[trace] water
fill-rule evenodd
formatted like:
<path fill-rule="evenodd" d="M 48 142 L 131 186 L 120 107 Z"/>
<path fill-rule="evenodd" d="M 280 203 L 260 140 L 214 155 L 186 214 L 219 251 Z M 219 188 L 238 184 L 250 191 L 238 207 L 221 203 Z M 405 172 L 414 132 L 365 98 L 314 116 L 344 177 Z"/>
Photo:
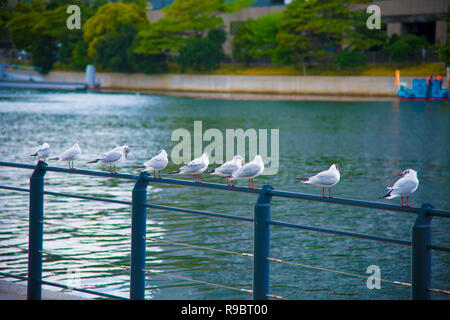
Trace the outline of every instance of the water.
<path fill-rule="evenodd" d="M 203 129 L 216 128 L 224 132 L 228 128 L 280 129 L 280 167 L 278 175 L 255 178 L 256 185 L 268 184 L 282 190 L 321 194 L 321 188 L 295 182 L 294 177 L 307 177 L 337 161 L 344 169 L 340 182 L 332 191 L 338 197 L 395 203 L 400 200 L 377 200 L 395 180 L 391 173 L 412 167 L 419 173 L 420 185 L 411 201 L 416 207 L 427 201 L 436 208 L 450 210 L 449 104 L 445 102 L 301 102 L 207 100 L 149 95 L 0 90 L 0 150 L 2 161 L 32 163 L 31 153 L 36 146 L 48 141 L 56 155 L 78 141 L 84 153 L 74 166 L 80 169 L 108 170 L 100 165 L 86 163 L 116 145 L 128 144 L 131 148 L 128 161 L 118 166 L 119 173 L 138 174 L 137 168 L 161 148 L 170 151 L 177 142 L 171 141 L 171 133 L 179 127 L 192 131 L 195 120 L 201 120 Z M 147 240 L 147 299 L 251 299 L 251 294 L 226 288 L 191 282 L 185 278 L 251 290 L 252 278 L 252 258 L 173 244 L 177 242 L 239 252 L 252 252 L 253 227 L 248 223 L 164 211 L 148 210 L 147 235 L 165 242 Z M 45 221 L 43 279 L 128 297 L 129 290 L 130 234 L 131 208 L 127 206 L 59 197 L 45 196 Z M 368 266 L 378 265 L 384 279 L 410 282 L 410 247 L 282 228 L 273 226 L 271 230 L 271 257 L 302 264 L 364 275 Z M 281 221 L 409 240 L 415 215 L 379 211 L 296 200 L 274 198 L 272 202 L 272 219 Z M 303 267 L 271 262 L 271 293 L 290 299 L 409 299 L 410 288 L 382 282 L 380 290 L 368 290 L 365 279 Z M 0 190 L 0 271 L 25 276 L 27 272 L 28 194 Z M 149 187 L 148 201 L 152 203 L 251 217 L 256 196 L 176 186 L 157 185 Z M 133 184 L 128 181 L 47 172 L 45 190 L 130 201 Z M 449 253 L 433 251 L 433 287 L 450 290 Z M 0 167 L 0 184 L 27 188 L 31 170 Z M 450 220 L 436 217 L 433 222 L 433 243 L 449 246 Z M 203 176 L 204 181 L 225 182 L 218 178 Z M 433 299 L 448 299 L 447 295 L 433 294 Z M 178 167 L 171 163 L 162 175 Z M 246 181 L 238 181 L 239 185 L 246 186 Z"/>

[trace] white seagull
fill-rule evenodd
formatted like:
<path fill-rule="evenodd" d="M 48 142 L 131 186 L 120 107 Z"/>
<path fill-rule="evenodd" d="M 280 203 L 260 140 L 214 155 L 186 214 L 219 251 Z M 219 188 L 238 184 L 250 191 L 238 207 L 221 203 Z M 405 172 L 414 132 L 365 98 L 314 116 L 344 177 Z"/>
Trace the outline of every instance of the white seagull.
<path fill-rule="evenodd" d="M 409 195 L 416 191 L 419 185 L 419 181 L 417 177 L 417 172 L 412 169 L 406 169 L 400 174 L 395 174 L 402 177 L 396 181 L 392 187 L 387 187 L 388 191 L 386 195 L 380 198 L 390 199 L 401 196 L 401 206 L 403 206 L 403 197 L 406 196 L 407 200 L 406 206 L 410 207 L 409 206 Z"/>
<path fill-rule="evenodd" d="M 158 171 L 158 177 L 161 178 L 160 175 L 160 171 L 164 169 L 168 164 L 168 156 L 167 152 L 163 149 L 162 149 L 153 157 L 149 160 L 144 163 L 144 168 L 143 166 L 142 171 L 149 171 L 147 172 L 153 171 L 153 177 L 156 178 L 155 172 Z"/>
<path fill-rule="evenodd" d="M 115 166 L 114 167 L 114 173 L 117 173 L 116 168 L 116 164 L 121 161 L 125 160 L 129 151 L 129 147 L 125 145 L 126 146 L 120 146 L 113 149 L 105 153 L 104 153 L 102 157 L 92 161 L 88 162 L 89 163 L 95 163 L 99 162 L 108 163 L 110 167 L 110 173 L 113 173 L 111 165 Z"/>
<path fill-rule="evenodd" d="M 253 179 L 261 174 L 264 170 L 264 164 L 262 159 L 260 155 L 256 155 L 253 161 L 250 162 L 244 165 L 239 169 L 232 174 L 230 178 L 230 180 L 239 179 L 248 179 L 249 181 L 249 188 L 253 189 L 257 189 L 254 186 Z M 251 186 L 250 184 L 251 181 Z"/>
<path fill-rule="evenodd" d="M 187 164 L 183 166 L 179 169 L 175 171 L 170 173 L 171 174 L 194 174 L 195 178 L 195 182 L 201 182 L 199 179 L 199 175 L 204 172 L 207 168 L 209 164 L 209 159 L 207 154 L 205 153 L 204 152 L 202 156 L 191 161 Z"/>
<path fill-rule="evenodd" d="M 44 143 L 36 149 L 36 151 L 32 154 L 30 156 L 38 157 L 38 161 L 42 159 L 45 161 L 50 155 L 51 153 L 50 147 L 48 143 Z"/>
<path fill-rule="evenodd" d="M 77 159 L 81 154 L 81 150 L 78 144 L 76 142 L 72 147 L 61 154 L 60 156 L 50 159 L 48 160 L 53 160 L 68 161 L 69 167 L 69 169 L 74 169 L 73 165 L 73 161 Z"/>
<path fill-rule="evenodd" d="M 337 164 L 332 164 L 328 170 L 317 173 L 317 174 L 306 179 L 296 178 L 298 180 L 302 182 L 302 183 L 311 184 L 322 187 L 323 188 L 322 192 L 322 196 L 325 198 L 324 191 L 327 186 L 329 190 L 329 197 L 331 197 L 331 187 L 335 185 L 339 182 L 340 178 L 340 171 L 344 170 Z"/>
<path fill-rule="evenodd" d="M 232 160 L 229 161 L 223 164 L 219 167 L 213 170 L 208 171 L 208 173 L 222 177 L 226 177 L 227 179 L 227 184 L 229 187 L 229 179 L 232 175 L 232 174 L 238 170 L 242 167 L 242 163 L 246 161 L 245 160 L 242 156 L 239 155 L 235 155 Z M 231 186 L 234 186 L 233 181 L 231 181 Z"/>

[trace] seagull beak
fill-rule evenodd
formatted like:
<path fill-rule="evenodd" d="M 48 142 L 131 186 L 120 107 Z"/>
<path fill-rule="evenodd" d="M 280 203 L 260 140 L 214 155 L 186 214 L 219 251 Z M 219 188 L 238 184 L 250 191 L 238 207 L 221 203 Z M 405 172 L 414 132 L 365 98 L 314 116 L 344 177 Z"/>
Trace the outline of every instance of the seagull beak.
<path fill-rule="evenodd" d="M 401 173 L 393 173 L 393 175 L 401 177 L 404 175 Z"/>
<path fill-rule="evenodd" d="M 341 172 L 345 170 L 343 168 L 339 168 L 339 172 L 340 170 Z"/>

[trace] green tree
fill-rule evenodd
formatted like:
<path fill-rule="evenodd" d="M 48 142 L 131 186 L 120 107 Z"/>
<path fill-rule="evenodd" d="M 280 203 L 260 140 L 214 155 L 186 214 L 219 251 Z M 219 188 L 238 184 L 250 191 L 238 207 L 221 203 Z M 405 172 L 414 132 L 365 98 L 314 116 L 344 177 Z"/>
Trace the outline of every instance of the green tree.
<path fill-rule="evenodd" d="M 81 17 L 82 21 L 86 20 L 93 12 L 90 8 L 86 6 L 82 0 L 52 0 L 46 4 L 42 1 L 34 0 L 30 3 L 19 2 L 6 25 L 11 41 L 16 49 L 31 52 L 33 65 L 41 68 L 41 73 L 48 73 L 52 68 L 54 63 L 58 58 L 64 63 L 71 64 L 75 47 L 82 39 L 82 30 L 69 30 L 66 25 L 66 20 L 68 16 L 66 12 L 68 4 L 76 4 L 80 6 L 81 10 Z"/>
<path fill-rule="evenodd" d="M 242 61 L 247 65 L 252 61 L 265 59 L 267 60 L 272 58 L 278 45 L 277 35 L 279 30 L 279 26 L 281 21 L 282 13 L 278 12 L 262 16 L 256 19 L 251 18 L 241 24 L 234 35 L 233 44 L 233 58 L 237 60 Z"/>
<path fill-rule="evenodd" d="M 16 49 L 31 52 L 33 65 L 41 68 L 41 72 L 45 74 L 50 71 L 57 56 L 57 43 L 55 39 L 47 33 L 43 26 L 46 22 L 45 9 L 45 4 L 36 0 L 34 0 L 30 3 L 25 3 L 19 2 L 11 19 L 6 25 L 9 31 L 11 41 Z"/>
<path fill-rule="evenodd" d="M 354 51 L 365 52 L 374 49 L 382 49 L 387 42 L 386 23 L 381 17 L 381 29 L 368 29 L 366 23 L 368 15 L 364 10 L 362 11 L 353 11 L 353 19 L 355 22 L 354 28 L 350 34 L 348 42 L 350 50 Z"/>
<path fill-rule="evenodd" d="M 224 59 L 223 44 L 226 39 L 226 33 L 221 28 L 216 30 L 211 30 L 206 38 L 193 38 L 189 39 L 184 47 L 180 49 L 178 58 L 176 60 L 181 66 L 183 73 L 189 68 L 192 68 L 197 71 L 203 71 L 216 69 L 220 66 L 220 62 Z"/>
<path fill-rule="evenodd" d="M 440 60 L 444 62 L 446 66 L 450 66 L 450 16 L 450 8 L 449 6 L 448 11 L 444 17 L 444 21 L 447 22 L 447 27 L 446 31 L 447 35 L 447 39 L 446 43 L 442 45 L 439 49 L 439 54 Z"/>
<path fill-rule="evenodd" d="M 119 33 L 128 32 L 129 28 L 133 27 L 137 30 L 145 27 L 149 22 L 146 15 L 145 8 L 142 2 L 130 2 L 126 3 L 122 2 L 109 2 L 99 8 L 95 15 L 88 19 L 83 26 L 83 39 L 88 44 L 88 48 L 87 52 L 90 57 L 95 59 L 98 53 L 98 49 L 103 45 L 107 45 L 106 39 L 112 39 L 116 36 L 120 38 L 124 37 Z"/>
<path fill-rule="evenodd" d="M 304 75 L 306 71 L 307 60 L 312 57 L 322 56 L 326 55 L 329 47 L 337 47 L 345 42 L 351 34 L 354 23 L 354 17 L 349 5 L 358 1 L 348 0 L 330 0 L 326 1 L 318 0 L 297 0 L 288 5 L 283 13 L 278 34 L 279 45 L 277 49 L 276 60 L 280 62 L 292 63 L 297 66 L 301 65 Z"/>
<path fill-rule="evenodd" d="M 407 61 L 411 59 L 420 59 L 422 48 L 428 48 L 429 44 L 424 37 L 420 37 L 413 34 L 409 34 L 401 37 L 395 36 L 390 39 L 384 50 L 388 55 L 392 61 L 397 62 L 403 62 Z"/>
<path fill-rule="evenodd" d="M 194 0 L 176 0 L 170 5 L 161 10 L 164 12 L 163 18 L 149 25 L 138 33 L 139 42 L 134 52 L 140 54 L 151 54 L 155 55 L 172 52 L 178 52 L 192 38 L 202 38 L 206 36 L 209 31 L 223 27 L 223 20 L 220 14 L 233 12 L 251 4 L 253 0 L 234 0 L 230 1 L 222 0 L 204 0 L 200 1 Z"/>

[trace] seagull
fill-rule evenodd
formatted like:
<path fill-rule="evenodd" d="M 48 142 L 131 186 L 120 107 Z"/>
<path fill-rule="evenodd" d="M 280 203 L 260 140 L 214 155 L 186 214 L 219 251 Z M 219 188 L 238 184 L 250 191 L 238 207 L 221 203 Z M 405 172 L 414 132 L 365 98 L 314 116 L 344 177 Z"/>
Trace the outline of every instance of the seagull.
<path fill-rule="evenodd" d="M 38 161 L 42 159 L 45 161 L 47 157 L 49 157 L 51 152 L 50 147 L 48 143 L 45 143 L 38 147 L 34 153 L 35 154 L 29 155 L 31 156 L 38 157 Z"/>
<path fill-rule="evenodd" d="M 246 164 L 232 174 L 230 178 L 231 181 L 235 179 L 248 179 L 249 181 L 249 188 L 254 189 L 256 189 L 253 183 L 253 179 L 261 174 L 264 170 L 264 164 L 262 159 L 260 155 L 256 155 L 253 161 L 250 162 Z M 251 186 L 250 184 L 251 181 Z"/>
<path fill-rule="evenodd" d="M 402 177 L 396 181 L 392 187 L 387 187 L 388 191 L 386 195 L 380 198 L 390 199 L 401 196 L 401 206 L 403 206 L 403 197 L 406 196 L 407 202 L 406 206 L 409 207 L 409 195 L 416 191 L 418 187 L 419 183 L 417 176 L 417 172 L 412 169 L 406 169 L 400 174 L 395 175 Z"/>
<path fill-rule="evenodd" d="M 149 160 L 144 163 L 144 168 L 143 166 L 142 171 L 153 171 L 153 177 L 156 178 L 155 173 L 157 170 L 158 172 L 158 177 L 161 178 L 160 175 L 160 171 L 165 168 L 168 164 L 168 155 L 167 153 L 164 149 L 159 151 L 156 155 Z"/>
<path fill-rule="evenodd" d="M 337 184 L 340 179 L 340 175 L 339 171 L 344 171 L 338 164 L 332 164 L 328 170 L 320 172 L 315 175 L 311 177 L 306 179 L 296 178 L 298 180 L 302 182 L 302 183 L 311 184 L 322 187 L 323 189 L 322 196 L 325 198 L 324 191 L 327 186 L 329 190 L 329 196 L 331 199 L 331 187 Z"/>
<path fill-rule="evenodd" d="M 69 167 L 69 169 L 74 169 L 73 165 L 73 161 L 77 159 L 81 154 L 81 150 L 78 144 L 76 142 L 72 147 L 64 152 L 58 157 L 56 157 L 48 160 L 53 160 L 68 161 Z"/>
<path fill-rule="evenodd" d="M 204 172 L 207 168 L 209 164 L 209 159 L 207 154 L 205 153 L 204 152 L 202 156 L 191 161 L 187 164 L 183 166 L 179 169 L 175 171 L 170 173 L 171 174 L 194 174 L 195 178 L 195 182 L 201 182 L 199 179 L 199 175 Z"/>
<path fill-rule="evenodd" d="M 233 173 L 238 170 L 242 167 L 242 163 L 246 161 L 245 160 L 242 156 L 238 155 L 235 155 L 232 160 L 229 161 L 223 164 L 219 167 L 213 170 L 208 171 L 208 173 L 222 177 L 226 177 L 227 179 L 227 186 L 229 186 L 230 185 L 229 180 Z M 231 186 L 234 186 L 233 181 L 231 181 Z"/>
<path fill-rule="evenodd" d="M 115 166 L 114 167 L 114 173 L 117 173 L 116 168 L 116 163 L 117 163 L 125 159 L 126 159 L 127 155 L 129 152 L 129 147 L 125 145 L 126 146 L 123 146 L 117 147 L 105 153 L 104 153 L 102 157 L 92 161 L 88 162 L 89 163 L 95 163 L 99 162 L 108 163 L 110 167 L 110 173 L 113 173 L 111 165 Z"/>

